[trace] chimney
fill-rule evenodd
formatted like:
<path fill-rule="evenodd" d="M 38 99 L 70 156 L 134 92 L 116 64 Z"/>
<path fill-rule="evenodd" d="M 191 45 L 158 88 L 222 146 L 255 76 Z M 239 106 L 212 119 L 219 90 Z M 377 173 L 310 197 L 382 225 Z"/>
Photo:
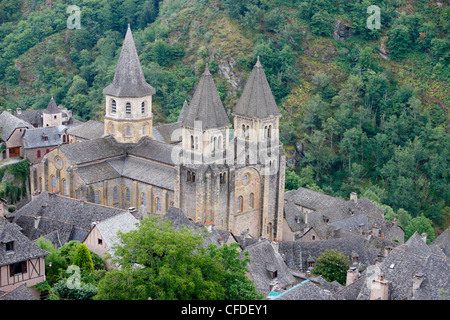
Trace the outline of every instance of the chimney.
<path fill-rule="evenodd" d="M 21 116 L 22 112 L 21 108 L 16 108 L 16 111 L 19 116 L 20 114 Z"/>
<path fill-rule="evenodd" d="M 304 223 L 307 224 L 308 222 L 308 212 L 303 212 L 304 216 Z"/>
<path fill-rule="evenodd" d="M 391 246 L 386 246 L 384 250 L 384 257 L 387 257 L 393 249 Z"/>
<path fill-rule="evenodd" d="M 378 224 L 375 224 L 372 229 L 372 234 L 375 236 L 379 237 L 380 235 L 380 230 L 377 225 Z"/>
<path fill-rule="evenodd" d="M 372 280 L 370 291 L 370 300 L 389 300 L 391 282 L 387 280 L 384 279 L 382 275 Z"/>
<path fill-rule="evenodd" d="M 279 244 L 276 238 L 274 238 L 272 242 L 272 247 L 273 247 L 275 252 L 278 253 L 279 251 L 278 252 L 279 248 Z"/>
<path fill-rule="evenodd" d="M 311 272 L 312 271 L 308 270 L 306 272 L 306 276 L 308 279 L 311 275 Z"/>
<path fill-rule="evenodd" d="M 39 226 L 40 220 L 41 220 L 41 216 L 38 216 L 34 217 L 34 227 L 36 230 Z"/>
<path fill-rule="evenodd" d="M 347 271 L 346 286 L 347 286 L 355 282 L 358 278 L 359 271 L 358 271 L 356 267 L 352 267 Z"/>
<path fill-rule="evenodd" d="M 48 195 L 49 200 L 53 200 L 55 198 L 56 194 L 56 192 L 49 192 Z"/>
<path fill-rule="evenodd" d="M 422 241 L 423 240 L 426 244 L 427 238 L 427 232 L 426 234 L 425 232 L 421 234 Z"/>
<path fill-rule="evenodd" d="M 356 202 L 357 202 L 358 198 L 357 194 L 356 192 L 352 192 L 350 195 L 350 200 Z"/>
<path fill-rule="evenodd" d="M 424 279 L 425 278 L 423 273 L 416 273 L 413 278 L 413 282 L 412 295 L 414 296 L 415 292 L 416 294 L 417 289 L 419 289 Z"/>

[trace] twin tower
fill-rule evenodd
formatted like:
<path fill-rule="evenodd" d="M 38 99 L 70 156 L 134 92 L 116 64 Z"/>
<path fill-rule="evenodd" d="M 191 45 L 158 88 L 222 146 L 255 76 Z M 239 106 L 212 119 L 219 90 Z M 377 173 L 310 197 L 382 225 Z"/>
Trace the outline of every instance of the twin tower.
<path fill-rule="evenodd" d="M 235 109 L 232 125 L 221 101 L 212 77 L 207 66 L 196 88 L 192 99 L 176 130 L 172 134 L 173 140 L 180 142 L 172 148 L 172 159 L 177 172 L 174 194 L 175 204 L 192 220 L 215 224 L 217 228 L 252 237 L 281 238 L 283 218 L 285 158 L 278 134 L 280 114 L 261 64 L 258 58 Z M 112 135 L 117 142 L 135 144 L 145 137 L 152 139 L 153 124 L 152 97 L 156 90 L 146 82 L 138 57 L 130 27 L 128 27 L 113 82 L 102 91 L 106 96 L 106 112 L 104 120 L 105 135 Z"/>

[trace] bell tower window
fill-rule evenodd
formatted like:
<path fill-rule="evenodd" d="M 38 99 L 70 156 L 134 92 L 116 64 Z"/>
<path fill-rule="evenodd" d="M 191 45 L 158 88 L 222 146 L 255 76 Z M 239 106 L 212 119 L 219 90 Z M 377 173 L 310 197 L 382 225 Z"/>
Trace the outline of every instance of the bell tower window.
<path fill-rule="evenodd" d="M 141 107 L 141 113 L 143 116 L 146 112 L 146 109 L 145 102 L 142 102 Z"/>
<path fill-rule="evenodd" d="M 117 110 L 116 107 L 116 101 L 114 100 L 112 100 L 111 105 L 111 113 L 115 114 Z"/>
<path fill-rule="evenodd" d="M 126 116 L 129 117 L 131 116 L 131 105 L 128 101 L 126 104 Z"/>

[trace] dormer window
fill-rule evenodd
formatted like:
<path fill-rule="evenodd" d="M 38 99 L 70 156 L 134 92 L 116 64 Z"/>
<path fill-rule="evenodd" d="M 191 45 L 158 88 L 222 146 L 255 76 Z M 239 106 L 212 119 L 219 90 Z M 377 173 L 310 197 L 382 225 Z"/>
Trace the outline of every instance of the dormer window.
<path fill-rule="evenodd" d="M 6 242 L 5 245 L 5 249 L 6 253 L 13 253 L 14 251 L 14 241 L 9 241 L 11 242 Z"/>

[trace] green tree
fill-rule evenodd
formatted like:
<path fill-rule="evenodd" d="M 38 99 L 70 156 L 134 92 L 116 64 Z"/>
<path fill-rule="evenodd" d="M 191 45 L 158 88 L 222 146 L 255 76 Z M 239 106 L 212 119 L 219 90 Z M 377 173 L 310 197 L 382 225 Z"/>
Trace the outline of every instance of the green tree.
<path fill-rule="evenodd" d="M 224 246 L 220 248 L 211 245 L 206 248 L 202 246 L 204 234 L 200 233 L 194 233 L 188 228 L 174 229 L 170 221 L 163 218 L 153 217 L 147 217 L 140 222 L 138 229 L 125 234 L 119 234 L 122 243 L 115 246 L 115 256 L 114 261 L 120 265 L 121 269 L 108 273 L 100 282 L 98 286 L 99 292 L 96 299 L 149 299 L 147 298 L 168 300 L 177 299 L 183 300 L 190 299 L 217 299 L 254 298 L 257 294 L 256 289 L 249 284 L 244 278 L 247 271 L 246 265 L 248 257 L 241 261 L 233 250 L 237 251 L 235 247 Z M 236 283 L 243 283 L 246 289 L 242 292 L 237 291 Z"/>
<path fill-rule="evenodd" d="M 87 246 L 83 243 L 78 246 L 78 247 L 73 258 L 73 264 L 79 266 L 82 271 L 90 272 L 94 271 L 94 266 L 93 261 L 88 248 L 87 247 Z"/>
<path fill-rule="evenodd" d="M 321 253 L 321 254 L 316 260 L 312 274 L 318 276 L 322 276 L 326 280 L 330 282 L 336 281 L 344 286 L 346 281 L 346 276 L 349 265 L 348 257 L 334 249 L 335 250 L 327 250 Z"/>
<path fill-rule="evenodd" d="M 285 176 L 285 189 L 288 190 L 295 190 L 299 188 L 301 183 L 301 179 L 300 178 L 294 171 L 286 169 Z"/>
<path fill-rule="evenodd" d="M 326 11 L 320 11 L 312 16 L 311 19 L 311 32 L 316 35 L 321 36 L 330 36 L 333 29 L 333 19 L 331 15 Z"/>
<path fill-rule="evenodd" d="M 410 221 L 405 230 L 405 240 L 408 240 L 416 231 L 420 236 L 420 234 L 425 233 L 427 234 L 427 245 L 435 239 L 435 235 L 433 225 L 431 220 L 422 215 L 419 216 L 414 218 Z"/>

